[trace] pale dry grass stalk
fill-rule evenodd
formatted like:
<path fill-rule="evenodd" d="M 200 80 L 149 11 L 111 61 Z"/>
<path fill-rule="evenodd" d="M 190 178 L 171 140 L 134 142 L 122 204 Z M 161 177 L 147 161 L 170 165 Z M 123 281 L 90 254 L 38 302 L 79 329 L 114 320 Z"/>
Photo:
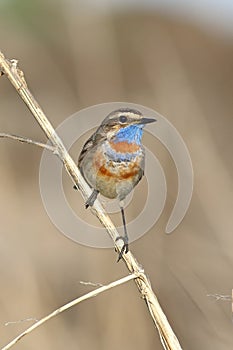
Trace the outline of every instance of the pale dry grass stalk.
<path fill-rule="evenodd" d="M 68 309 L 80 303 L 85 300 L 92 298 L 110 289 L 120 285 L 138 277 L 137 276 L 136 274 L 131 274 L 111 283 L 94 290 L 80 297 L 75 299 L 68 303 L 53 311 L 53 312 L 39 320 L 20 334 L 0 350 L 8 350 L 14 345 L 21 339 L 28 334 L 49 320 Z"/>
<path fill-rule="evenodd" d="M 22 99 L 25 103 L 44 132 L 49 140 L 55 152 L 63 163 L 67 172 L 75 184 L 77 184 L 85 200 L 89 197 L 92 191 L 81 175 L 79 170 L 67 151 L 62 142 L 36 100 L 28 89 L 24 76 L 17 66 L 17 60 L 9 60 L 4 57 L 3 53 L 0 52 L 0 71 L 5 74 L 15 88 Z M 130 273 L 136 274 L 135 282 L 141 295 L 145 301 L 151 316 L 159 333 L 162 345 L 167 350 L 181 350 L 181 346 L 170 325 L 151 287 L 150 281 L 137 261 L 130 251 L 126 254 L 123 254 L 123 259 Z M 116 240 L 119 234 L 109 217 L 98 200 L 96 200 L 92 208 L 92 210 L 106 229 L 113 241 L 117 252 L 121 251 L 123 244 L 122 240 Z"/>
<path fill-rule="evenodd" d="M 56 148 L 52 146 L 35 141 L 24 137 L 11 134 L 4 133 L 0 133 L 0 138 L 6 138 L 18 141 L 22 143 L 25 143 L 35 145 L 42 148 L 46 149 L 53 152 L 55 155 L 56 153 Z"/>

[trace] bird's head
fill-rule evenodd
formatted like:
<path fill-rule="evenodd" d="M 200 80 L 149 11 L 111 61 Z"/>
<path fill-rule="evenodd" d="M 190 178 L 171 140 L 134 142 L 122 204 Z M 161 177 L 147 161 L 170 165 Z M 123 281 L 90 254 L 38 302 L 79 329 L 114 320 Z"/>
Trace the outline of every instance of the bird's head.
<path fill-rule="evenodd" d="M 108 139 L 117 142 L 127 141 L 129 143 L 140 143 L 142 135 L 142 130 L 145 125 L 156 121 L 156 119 L 150 118 L 145 117 L 141 112 L 135 109 L 127 108 L 121 108 L 110 113 L 102 122 L 101 126 L 106 134 Z"/>

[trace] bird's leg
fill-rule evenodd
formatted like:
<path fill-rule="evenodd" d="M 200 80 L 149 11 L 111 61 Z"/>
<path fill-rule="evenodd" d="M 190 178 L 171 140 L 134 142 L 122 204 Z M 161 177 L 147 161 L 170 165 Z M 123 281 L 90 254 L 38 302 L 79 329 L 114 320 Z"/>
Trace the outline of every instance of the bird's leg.
<path fill-rule="evenodd" d="M 99 193 L 99 191 L 95 189 L 94 189 L 90 196 L 85 203 L 85 206 L 86 210 L 89 206 L 93 206 L 93 205 Z M 74 184 L 73 189 L 77 190 L 79 189 L 79 185 L 75 185 Z"/>
<path fill-rule="evenodd" d="M 95 189 L 94 189 L 90 196 L 85 203 L 85 206 L 86 210 L 89 206 L 93 206 L 94 203 L 97 198 L 97 197 L 99 193 L 99 191 Z"/>
<path fill-rule="evenodd" d="M 121 259 L 124 253 L 126 254 L 129 250 L 129 246 L 128 241 L 129 241 L 126 227 L 126 223 L 124 209 L 122 205 L 120 205 L 121 212 L 123 224 L 124 230 L 124 235 L 122 236 L 117 237 L 116 241 L 120 239 L 122 239 L 124 243 L 124 244 L 119 254 L 119 256 L 117 261 L 118 263 Z"/>

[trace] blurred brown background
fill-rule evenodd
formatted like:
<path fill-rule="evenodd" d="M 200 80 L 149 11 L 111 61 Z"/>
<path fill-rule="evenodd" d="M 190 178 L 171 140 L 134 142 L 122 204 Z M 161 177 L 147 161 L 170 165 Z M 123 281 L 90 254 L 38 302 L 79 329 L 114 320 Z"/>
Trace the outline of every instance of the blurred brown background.
<path fill-rule="evenodd" d="M 218 22 L 211 26 L 208 16 L 197 22 L 198 13 L 180 16 L 176 1 L 167 2 L 167 12 L 159 11 L 154 7 L 135 7 L 132 1 L 128 8 L 107 7 L 104 2 L 86 5 L 81 1 L 13 1 L 0 1 L 0 48 L 8 58 L 18 58 L 30 87 L 55 127 L 68 116 L 85 107 L 102 102 L 125 101 L 146 105 L 164 115 L 182 135 L 189 149 L 193 163 L 195 180 L 193 198 L 187 214 L 180 225 L 172 235 L 165 235 L 164 230 L 176 198 L 177 188 L 177 174 L 173 163 L 166 151 L 159 145 L 153 149 L 164 169 L 168 184 L 168 195 L 165 209 L 156 226 L 142 238 L 131 245 L 132 251 L 148 273 L 155 291 L 184 349 L 229 350 L 233 345 L 233 328 L 230 302 L 214 300 L 206 295 L 217 293 L 230 296 L 233 285 L 232 271 L 233 263 L 232 203 L 233 187 L 232 139 L 233 123 L 233 32 L 224 33 Z M 33 146 L 23 145 L 7 140 L 0 140 L 0 160 L 1 164 L 0 183 L 0 274 L 1 278 L 0 299 L 0 346 L 4 345 L 31 323 L 25 322 L 5 326 L 6 322 L 34 317 L 40 318 L 54 309 L 92 288 L 80 285 L 79 280 L 106 283 L 127 274 L 123 263 L 116 264 L 116 256 L 111 249 L 94 249 L 78 245 L 64 237 L 51 223 L 41 201 L 38 179 L 41 150 Z M 99 296 L 62 314 L 23 339 L 14 348 L 23 349 L 162 349 L 158 335 L 133 282 Z M 46 141 L 42 132 L 6 78 L 0 78 L 0 131 L 27 136 L 33 139 Z M 83 208 L 83 200 L 76 194 L 78 205 Z M 176 16 L 171 15 L 176 8 Z"/>

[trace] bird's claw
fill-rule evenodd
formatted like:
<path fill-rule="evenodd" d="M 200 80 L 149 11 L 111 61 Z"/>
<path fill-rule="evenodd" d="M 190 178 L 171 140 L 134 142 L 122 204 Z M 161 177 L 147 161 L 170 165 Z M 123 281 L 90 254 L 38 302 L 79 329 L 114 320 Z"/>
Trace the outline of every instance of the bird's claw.
<path fill-rule="evenodd" d="M 117 261 L 118 262 L 122 259 L 123 255 L 123 254 L 127 254 L 129 250 L 128 237 L 122 236 L 120 236 L 116 238 L 116 241 L 121 240 L 119 239 L 123 240 L 124 243 L 119 254 Z"/>
<path fill-rule="evenodd" d="M 88 199 L 86 200 L 85 205 L 86 210 L 89 206 L 92 207 L 98 195 L 99 191 L 95 189 L 94 189 L 92 193 Z"/>
<path fill-rule="evenodd" d="M 76 183 L 73 187 L 74 190 L 79 190 L 79 185 L 77 184 Z"/>

